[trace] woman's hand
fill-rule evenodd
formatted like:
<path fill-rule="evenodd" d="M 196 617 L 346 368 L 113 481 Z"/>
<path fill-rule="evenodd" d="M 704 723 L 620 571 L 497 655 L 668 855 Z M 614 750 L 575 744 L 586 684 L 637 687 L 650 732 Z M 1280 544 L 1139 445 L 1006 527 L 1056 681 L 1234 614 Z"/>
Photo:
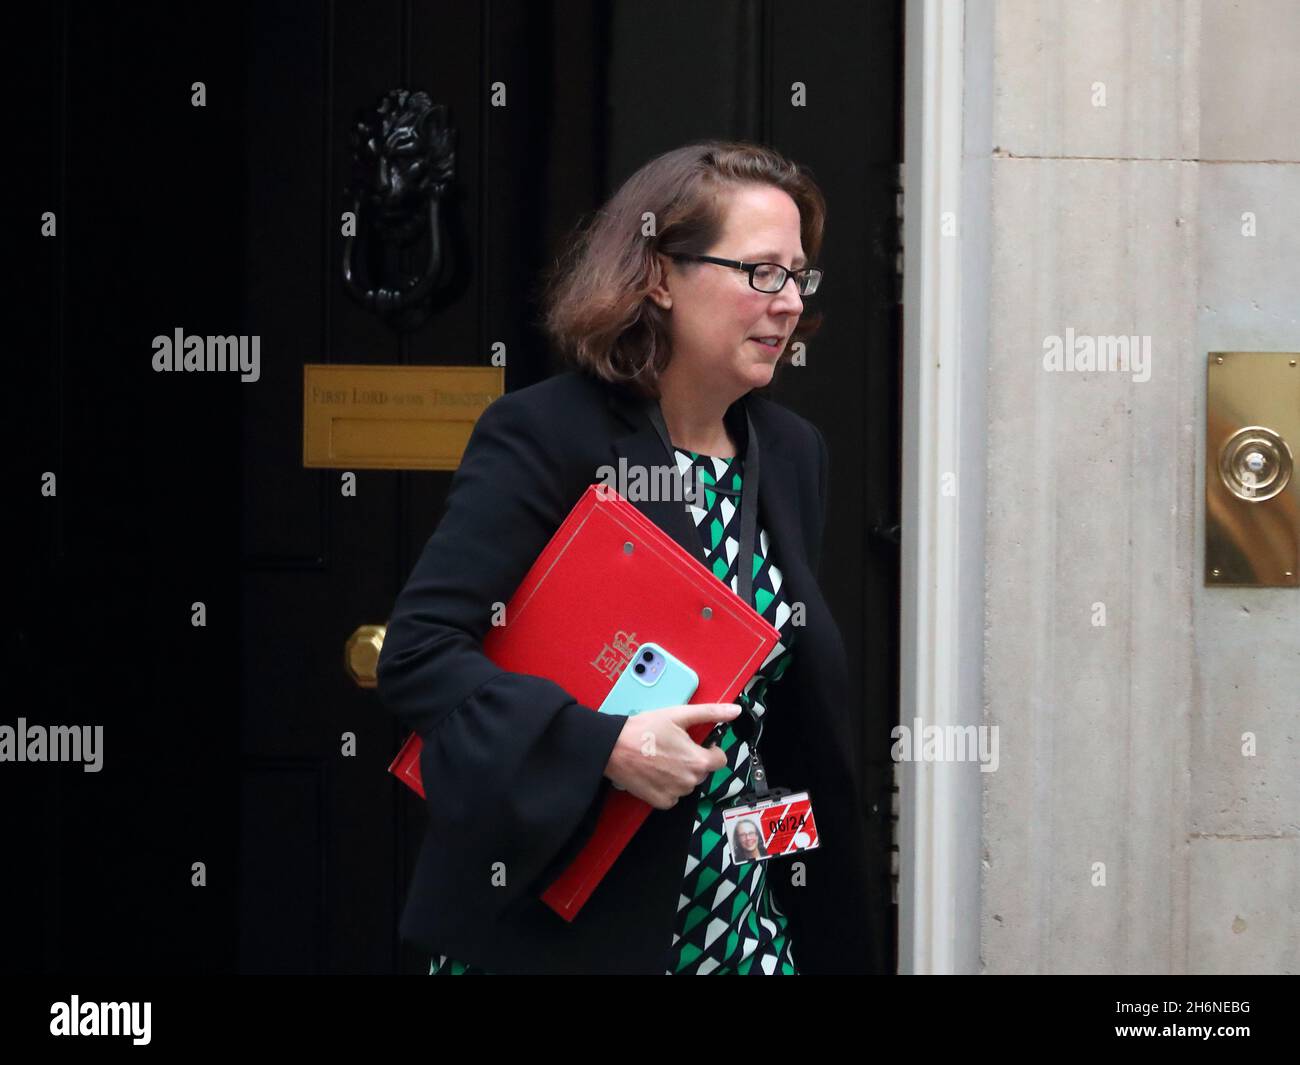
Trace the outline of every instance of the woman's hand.
<path fill-rule="evenodd" d="M 690 737 L 687 730 L 701 722 L 716 723 L 735 719 L 741 711 L 739 704 L 704 703 L 676 706 L 642 712 L 628 718 L 607 764 L 604 775 L 621 788 L 660 810 L 672 809 L 680 797 L 691 794 L 711 774 L 727 764 L 727 757 L 718 747 L 702 747 Z"/>

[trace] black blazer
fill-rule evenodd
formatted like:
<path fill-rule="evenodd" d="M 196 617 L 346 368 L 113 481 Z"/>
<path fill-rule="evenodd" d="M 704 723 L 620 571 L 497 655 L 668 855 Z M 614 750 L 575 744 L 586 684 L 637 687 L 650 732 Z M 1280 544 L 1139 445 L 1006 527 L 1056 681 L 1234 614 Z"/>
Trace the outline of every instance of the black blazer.
<path fill-rule="evenodd" d="M 565 922 L 537 899 L 588 839 L 609 780 L 602 774 L 626 718 L 600 715 L 545 678 L 501 670 L 480 649 L 496 603 L 505 603 L 569 511 L 604 465 L 662 466 L 668 459 L 640 400 L 582 371 L 572 370 L 498 398 L 480 416 L 452 481 L 445 511 L 393 609 L 378 665 L 378 695 L 401 721 L 422 735 L 421 769 L 430 817 L 399 928 L 403 939 L 495 973 L 665 973 L 695 805 L 685 797 L 667 811 L 654 810 L 573 923 Z M 852 746 L 844 645 L 817 583 L 828 483 L 828 453 L 823 434 L 806 419 L 752 392 L 731 406 L 725 419 L 743 449 L 747 404 L 761 445 L 760 514 L 792 603 L 805 603 L 805 627 L 795 630 L 791 666 L 769 689 L 761 749 L 771 785 L 811 791 L 821 847 L 769 865 L 768 879 L 789 919 L 794 962 L 804 974 L 871 972 L 867 906 L 868 856 L 860 787 Z M 702 550 L 697 530 L 680 501 L 635 502 L 641 511 L 697 558 Z M 803 862 L 803 885 L 791 884 L 795 861 Z"/>

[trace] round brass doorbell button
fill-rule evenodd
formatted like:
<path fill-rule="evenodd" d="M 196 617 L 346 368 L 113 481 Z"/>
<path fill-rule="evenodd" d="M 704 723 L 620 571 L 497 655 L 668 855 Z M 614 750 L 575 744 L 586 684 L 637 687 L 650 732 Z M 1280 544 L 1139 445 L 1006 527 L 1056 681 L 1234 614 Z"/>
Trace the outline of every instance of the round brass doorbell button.
<path fill-rule="evenodd" d="M 1219 455 L 1219 473 L 1226 487 L 1237 497 L 1250 502 L 1259 502 L 1272 498 L 1284 490 L 1289 482 L 1293 471 L 1293 459 L 1289 446 L 1281 436 L 1272 430 L 1262 426 L 1250 426 L 1237 431 L 1224 444 Z"/>

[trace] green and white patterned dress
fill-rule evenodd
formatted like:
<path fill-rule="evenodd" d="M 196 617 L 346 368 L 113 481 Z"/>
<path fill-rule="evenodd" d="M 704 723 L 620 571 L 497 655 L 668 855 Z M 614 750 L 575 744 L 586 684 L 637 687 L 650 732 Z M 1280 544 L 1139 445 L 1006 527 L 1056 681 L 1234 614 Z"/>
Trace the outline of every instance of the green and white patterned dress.
<path fill-rule="evenodd" d="M 791 613 L 780 569 L 772 563 L 768 533 L 757 525 L 753 561 L 752 590 L 754 609 L 778 630 L 781 636 L 756 674 L 736 698 L 744 713 L 727 726 L 718 745 L 727 757 L 727 764 L 704 782 L 694 799 L 696 811 L 678 909 L 669 974 L 797 974 L 785 915 L 781 912 L 768 879 L 769 868 L 782 868 L 770 862 L 735 863 L 723 829 L 723 804 L 753 786 L 749 742 L 755 721 L 764 717 L 766 687 L 784 673 L 792 657 Z M 680 469 L 696 464 L 701 483 L 731 491 L 730 495 L 705 489 L 706 509 L 690 508 L 703 544 L 706 565 L 735 591 L 740 524 L 739 501 L 743 478 L 743 459 L 706 456 L 677 449 Z"/>
<path fill-rule="evenodd" d="M 792 655 L 791 613 L 781 572 L 770 559 L 771 547 L 766 530 L 756 527 L 752 591 L 754 608 L 780 632 L 780 638 L 754 677 L 748 682 L 736 700 L 744 712 L 724 729 L 718 747 L 727 755 L 727 764 L 705 781 L 691 800 L 696 806 L 692 835 L 687 853 L 667 974 L 738 974 L 743 975 L 798 974 L 787 924 L 768 879 L 769 862 L 735 863 L 723 829 L 723 804 L 753 785 L 749 740 L 766 710 L 764 701 L 767 685 L 784 674 Z M 705 565 L 735 591 L 740 523 L 739 505 L 743 476 L 743 457 L 718 458 L 676 448 L 679 467 L 684 472 L 694 463 L 704 490 L 706 508 L 690 507 L 701 540 Z M 441 956 L 432 959 L 429 974 L 484 974 L 484 970 Z"/>

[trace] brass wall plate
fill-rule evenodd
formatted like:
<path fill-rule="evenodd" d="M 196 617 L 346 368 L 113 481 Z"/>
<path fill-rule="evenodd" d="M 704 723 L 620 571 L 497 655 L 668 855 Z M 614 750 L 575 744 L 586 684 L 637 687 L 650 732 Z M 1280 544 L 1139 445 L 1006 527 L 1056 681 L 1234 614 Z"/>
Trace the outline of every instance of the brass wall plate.
<path fill-rule="evenodd" d="M 456 470 L 476 420 L 490 402 L 504 393 L 504 368 L 473 366 L 405 366 L 326 364 L 304 365 L 303 466 L 353 470 L 358 469 Z"/>
<path fill-rule="evenodd" d="M 1206 535 L 1205 584 L 1262 587 L 1300 587 L 1300 470 L 1295 469 L 1300 447 L 1300 353 L 1250 352 L 1209 352 L 1207 369 L 1206 484 Z"/>

